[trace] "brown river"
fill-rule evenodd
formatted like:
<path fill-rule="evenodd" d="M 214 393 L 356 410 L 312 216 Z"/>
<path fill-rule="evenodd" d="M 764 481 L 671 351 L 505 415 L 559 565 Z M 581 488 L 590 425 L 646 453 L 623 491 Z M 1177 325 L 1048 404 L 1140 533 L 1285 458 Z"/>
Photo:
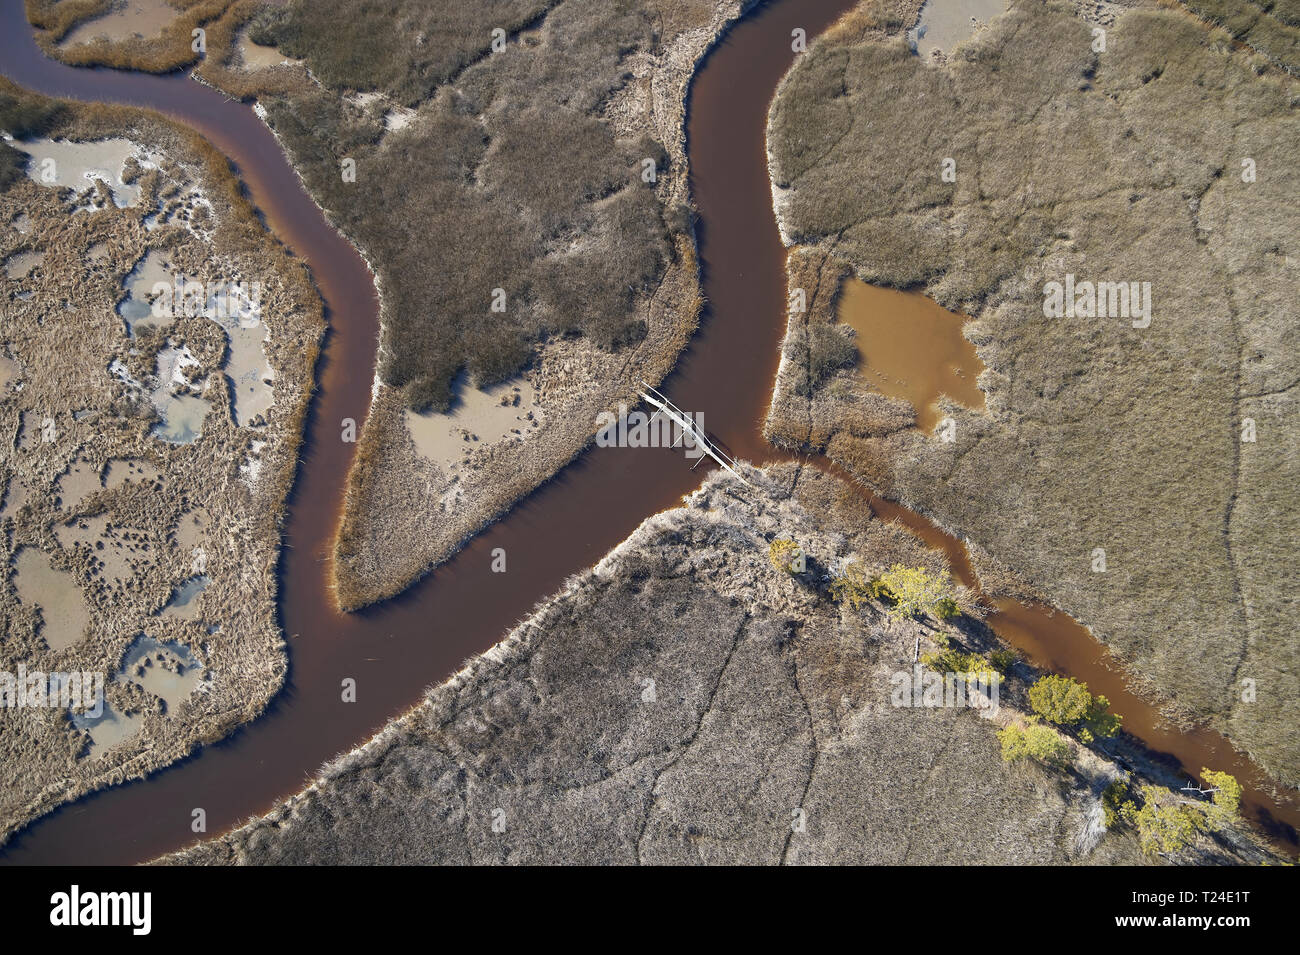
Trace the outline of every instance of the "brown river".
<path fill-rule="evenodd" d="M 280 612 L 291 664 L 285 686 L 264 715 L 227 739 L 143 780 L 100 791 L 35 822 L 2 849 L 5 864 L 120 864 L 144 861 L 193 842 L 191 808 L 206 809 L 209 835 L 225 831 L 303 788 L 322 763 L 360 743 L 420 700 L 427 687 L 448 677 L 469 656 L 485 651 L 570 575 L 590 566 L 653 513 L 672 506 L 702 478 L 678 452 L 593 447 L 403 596 L 356 614 L 338 614 L 328 591 L 330 550 L 353 446 L 337 440 L 339 420 L 366 417 L 377 344 L 378 308 L 372 276 L 357 251 L 332 228 L 304 190 L 274 138 L 251 109 L 179 74 L 163 75 L 68 67 L 46 58 L 35 45 L 19 0 L 0 0 L 0 72 L 22 86 L 50 95 L 152 108 L 197 130 L 228 156 L 271 231 L 308 264 L 324 301 L 329 327 L 297 477 L 290 499 L 280 574 Z M 692 191 L 701 213 L 698 236 L 708 310 L 699 332 L 662 389 L 682 408 L 703 412 L 709 428 L 737 456 L 759 464 L 783 458 L 761 436 L 785 323 L 785 256 L 772 211 L 764 141 L 768 105 L 778 82 L 794 60 L 789 37 L 796 26 L 815 36 L 851 7 L 853 0 L 779 0 L 742 19 L 716 46 L 693 82 L 688 123 Z M 1300 809 L 1269 797 L 1261 774 L 1211 731 L 1183 732 L 1164 725 L 1150 705 L 1132 695 L 1091 634 L 1064 615 L 1012 603 L 991 616 L 991 625 L 1036 664 L 1080 678 L 1108 697 L 1134 735 L 1192 771 L 1204 766 L 1233 772 L 1244 784 L 1246 809 L 1273 839 L 1294 844 Z M 974 583 L 963 547 L 923 518 L 887 501 L 864 495 L 881 517 L 896 517 L 949 554 L 959 579 Z M 358 680 L 357 702 L 340 706 L 337 687 L 345 676 Z M 498 546 L 509 553 L 509 574 L 492 574 L 490 554 Z"/>

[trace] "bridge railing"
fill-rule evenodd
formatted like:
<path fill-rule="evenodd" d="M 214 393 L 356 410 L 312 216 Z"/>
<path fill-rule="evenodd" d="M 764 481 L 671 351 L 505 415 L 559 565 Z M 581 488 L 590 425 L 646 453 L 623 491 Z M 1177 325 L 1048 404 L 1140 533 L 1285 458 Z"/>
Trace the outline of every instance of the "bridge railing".
<path fill-rule="evenodd" d="M 697 446 L 730 473 L 748 487 L 752 486 L 735 468 L 735 460 L 716 446 L 690 417 L 661 393 L 642 381 L 643 390 L 639 393 L 642 399 L 657 409 L 656 413 L 662 413 L 679 426 L 684 434 L 689 434 Z"/>

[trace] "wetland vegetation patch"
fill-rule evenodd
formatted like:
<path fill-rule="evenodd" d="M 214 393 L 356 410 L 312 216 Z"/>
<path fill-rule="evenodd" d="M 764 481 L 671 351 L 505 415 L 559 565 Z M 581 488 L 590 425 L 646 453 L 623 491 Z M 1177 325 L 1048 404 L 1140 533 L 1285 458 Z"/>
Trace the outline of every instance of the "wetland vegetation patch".
<path fill-rule="evenodd" d="M 770 115 L 770 164 L 783 236 L 791 245 L 790 284 L 824 292 L 846 270 L 866 282 L 924 291 L 945 307 L 973 316 L 965 331 L 983 363 L 984 411 L 946 407 L 955 424 L 952 442 L 912 429 L 909 411 L 855 388 L 844 370 L 810 388 L 806 370 L 813 325 L 829 323 L 831 303 L 792 318 L 769 433 L 786 444 L 820 448 L 871 486 L 927 514 L 998 558 L 1109 644 L 1144 688 L 1182 721 L 1212 721 L 1284 785 L 1300 785 L 1300 743 L 1291 729 L 1300 717 L 1300 645 L 1293 639 L 1296 509 L 1287 502 L 1300 475 L 1295 376 L 1298 335 L 1293 291 L 1299 209 L 1293 183 L 1300 140 L 1300 89 L 1270 58 L 1179 11 L 1145 4 L 1090 20 L 1068 5 L 1015 2 L 944 62 L 927 64 L 908 50 L 901 17 L 870 4 L 801 59 L 783 83 Z M 1073 317 L 1048 317 L 1045 301 L 1072 276 L 1080 282 L 1150 282 L 1150 317 L 1116 314 L 1081 299 Z"/>
<path fill-rule="evenodd" d="M 292 473 L 321 329 L 320 303 L 302 266 L 273 241 L 240 193 L 227 163 L 192 133 L 136 110 L 52 102 L 0 82 L 0 119 L 14 138 L 3 147 L 22 159 L 0 190 L 0 262 L 40 255 L 29 267 L 0 271 L 0 349 L 5 377 L 0 397 L 0 672 L 84 672 L 103 676 L 103 708 L 90 714 L 43 707 L 4 710 L 0 840 L 59 804 L 106 785 L 147 774 L 228 733 L 260 712 L 282 682 L 286 659 L 274 608 L 281 511 Z M 153 310 L 119 312 L 138 264 L 157 260 L 205 283 L 238 276 L 264 283 L 259 333 L 276 381 L 275 403 L 243 416 L 227 382 L 227 329 L 201 311 L 152 322 Z M 261 469 L 257 481 L 242 480 L 239 463 L 256 443 Z"/>

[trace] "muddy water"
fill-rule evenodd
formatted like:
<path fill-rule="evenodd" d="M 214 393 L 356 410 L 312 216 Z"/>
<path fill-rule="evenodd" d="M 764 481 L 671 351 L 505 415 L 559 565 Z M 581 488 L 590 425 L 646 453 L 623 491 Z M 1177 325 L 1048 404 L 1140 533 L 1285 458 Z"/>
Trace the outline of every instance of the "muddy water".
<path fill-rule="evenodd" d="M 196 129 L 230 158 L 270 229 L 310 266 L 326 305 L 330 327 L 289 513 L 281 572 L 281 621 L 289 643 L 288 683 L 264 715 L 231 738 L 147 779 L 96 793 L 33 824 L 4 847 L 5 863 L 129 863 L 148 859 L 192 842 L 191 809 L 206 808 L 210 835 L 231 827 L 299 790 L 322 763 L 357 744 L 419 700 L 426 686 L 443 680 L 469 656 L 487 649 L 571 574 L 592 565 L 650 514 L 673 505 L 702 479 L 682 453 L 669 450 L 592 449 L 418 586 L 380 607 L 345 617 L 331 609 L 329 552 L 353 445 L 338 440 L 342 418 L 365 420 L 376 348 L 377 306 L 372 279 L 358 253 L 330 227 L 304 191 L 274 139 L 250 109 L 178 74 L 164 76 L 70 68 L 45 58 L 35 46 L 18 0 L 0 2 L 0 71 L 19 84 L 51 95 L 152 107 Z M 783 256 L 770 210 L 763 142 L 767 105 L 778 80 L 793 62 L 789 33 L 798 25 L 814 36 L 851 5 L 853 0 L 785 0 L 746 20 L 719 46 L 695 83 L 689 138 L 702 155 L 695 187 L 705 209 L 703 261 L 713 311 L 668 392 L 681 407 L 704 410 L 706 424 L 739 454 L 758 460 L 766 453 L 759 432 L 773 378 L 782 323 Z M 509 573 L 491 574 L 491 551 L 500 546 L 509 554 Z M 357 680 L 357 702 L 343 705 L 338 687 L 347 676 Z"/>
<path fill-rule="evenodd" d="M 90 612 L 72 574 L 52 565 L 47 555 L 30 547 L 24 547 L 16 553 L 14 561 L 14 585 L 19 602 L 25 606 L 39 608 L 41 615 L 40 635 L 55 652 L 74 645 L 84 639 L 90 623 Z"/>
<path fill-rule="evenodd" d="M 1208 728 L 1181 729 L 1169 723 L 1150 702 L 1133 692 L 1106 647 L 1072 617 L 1041 604 L 1006 599 L 984 600 L 992 609 L 985 622 L 1006 642 L 1021 652 L 1029 663 L 1042 670 L 1067 675 L 1086 683 L 1092 693 L 1107 696 L 1111 711 L 1123 716 L 1123 729 L 1146 745 L 1153 760 L 1177 774 L 1199 777 L 1203 768 L 1232 773 L 1243 786 L 1242 810 L 1276 846 L 1294 857 L 1300 825 L 1300 803 L 1293 794 L 1277 796 L 1264 773 L 1254 763 L 1236 751 L 1222 735 Z M 872 495 L 870 499 L 873 512 L 883 520 L 896 520 L 948 557 L 955 579 L 978 592 L 978 581 L 964 544 L 922 516 L 898 504 Z M 832 469 L 846 480 L 853 480 L 837 468 Z"/>
<path fill-rule="evenodd" d="M 86 21 L 72 29 L 58 44 L 63 49 L 94 41 L 101 37 L 114 41 L 122 41 L 138 37 L 147 39 L 159 36 L 163 31 L 178 15 L 179 11 L 164 0 L 129 0 L 122 7 L 102 16 Z"/>
<path fill-rule="evenodd" d="M 962 334 L 963 317 L 950 312 L 923 295 L 869 285 L 850 277 L 841 286 L 836 318 L 856 329 L 860 371 L 874 390 L 908 402 L 918 411 L 917 427 L 929 434 L 942 415 L 937 403 L 942 394 L 969 408 L 983 410 L 985 398 L 975 381 L 983 366 L 973 346 Z"/>
<path fill-rule="evenodd" d="M 95 180 L 104 182 L 111 190 L 114 202 L 119 208 L 134 204 L 138 199 L 140 188 L 138 184 L 128 184 L 121 179 L 126 160 L 137 153 L 135 144 L 125 139 L 111 139 L 90 143 L 73 143 L 38 139 L 16 143 L 17 148 L 31 156 L 27 169 L 28 177 L 49 188 L 68 187 L 79 193 L 91 188 Z M 47 160 L 53 161 L 54 179 L 46 182 L 47 169 L 45 165 Z"/>
<path fill-rule="evenodd" d="M 357 253 L 324 222 L 266 129 L 247 108 L 177 75 L 161 77 L 66 68 L 39 55 L 16 0 L 0 5 L 0 69 L 20 84 L 48 93 L 154 107 L 196 128 L 231 158 L 271 229 L 310 266 L 326 303 L 331 330 L 318 374 L 320 388 L 308 421 L 300 474 L 292 495 L 281 574 L 281 619 L 291 647 L 288 683 L 265 715 L 226 741 L 146 780 L 97 793 L 32 825 L 6 847 L 3 862 L 118 863 L 140 861 L 191 842 L 191 809 L 205 807 L 212 835 L 298 791 L 322 762 L 351 747 L 418 700 L 424 687 L 445 678 L 467 656 L 486 649 L 570 574 L 594 563 L 649 515 L 696 487 L 700 476 L 677 451 L 592 449 L 425 581 L 385 605 L 346 618 L 331 610 L 329 551 L 352 447 L 336 440 L 341 418 L 365 419 L 376 345 L 377 310 L 371 278 Z M 689 127 L 693 190 L 702 214 L 698 239 L 710 313 L 665 390 L 681 408 L 705 413 L 705 426 L 739 456 L 760 462 L 777 458 L 760 436 L 784 327 L 784 257 L 771 208 L 763 139 L 768 101 L 791 60 L 790 31 L 800 26 L 812 37 L 852 5 L 852 0 L 787 0 L 766 6 L 727 34 L 694 82 Z M 881 517 L 897 517 L 965 565 L 960 545 L 897 504 L 871 499 Z M 509 574 L 490 573 L 490 553 L 497 546 L 510 553 Z M 357 679 L 357 703 L 341 704 L 338 685 L 345 676 Z M 1082 638 L 1063 670 L 1097 646 L 1080 627 Z"/>
<path fill-rule="evenodd" d="M 464 372 L 452 384 L 453 404 L 447 413 L 405 411 L 405 424 L 419 454 L 443 467 L 455 466 L 478 445 L 495 442 L 515 433 L 519 438 L 538 425 L 534 412 L 535 389 L 528 379 L 520 377 L 482 389 L 472 386 Z"/>
<path fill-rule="evenodd" d="M 1230 772 L 1243 784 L 1243 808 L 1272 840 L 1294 852 L 1300 820 L 1300 803 L 1293 797 L 1280 801 L 1272 797 L 1270 784 L 1258 767 L 1236 752 L 1222 735 L 1207 728 L 1179 729 L 1130 689 L 1119 666 L 1091 633 L 1074 619 L 1047 606 L 1002 599 L 987 602 L 993 611 L 987 620 L 993 630 L 1040 669 L 1069 675 L 1086 683 L 1092 692 L 1108 697 L 1112 711 L 1124 716 L 1124 729 L 1144 743 L 1160 763 L 1177 772 L 1198 776 L 1203 768 Z M 983 409 L 984 397 L 974 381 L 983 367 L 973 346 L 961 332 L 967 317 L 948 311 L 923 295 L 871 286 L 849 277 L 842 286 L 836 316 L 856 329 L 861 372 L 874 389 L 907 401 L 918 411 L 918 428 L 930 432 L 941 414 L 935 403 L 942 393 L 970 408 Z M 963 544 L 921 516 L 895 503 L 873 497 L 870 502 L 876 515 L 901 522 L 947 556 L 958 581 L 975 590 L 979 585 Z"/>
<path fill-rule="evenodd" d="M 1006 7 L 1006 0 L 927 0 L 921 8 L 917 24 L 907 31 L 907 38 L 913 50 L 928 60 L 936 49 L 950 55 L 955 47 L 973 34 L 979 24 L 983 24 L 1004 11 Z"/>

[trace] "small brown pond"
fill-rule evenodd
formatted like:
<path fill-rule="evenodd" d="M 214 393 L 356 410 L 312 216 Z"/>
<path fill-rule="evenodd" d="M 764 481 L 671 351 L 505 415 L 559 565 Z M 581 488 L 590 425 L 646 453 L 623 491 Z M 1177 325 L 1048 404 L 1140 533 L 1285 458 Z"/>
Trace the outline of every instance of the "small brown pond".
<path fill-rule="evenodd" d="M 924 295 L 869 285 L 855 278 L 847 278 L 841 287 L 837 310 L 838 319 L 856 329 L 860 372 L 875 391 L 909 402 L 917 411 L 919 429 L 930 433 L 942 416 L 937 403 L 942 394 L 967 407 L 982 411 L 985 398 L 975 382 L 983 367 L 972 344 L 961 333 L 966 317 L 948 311 Z"/>

